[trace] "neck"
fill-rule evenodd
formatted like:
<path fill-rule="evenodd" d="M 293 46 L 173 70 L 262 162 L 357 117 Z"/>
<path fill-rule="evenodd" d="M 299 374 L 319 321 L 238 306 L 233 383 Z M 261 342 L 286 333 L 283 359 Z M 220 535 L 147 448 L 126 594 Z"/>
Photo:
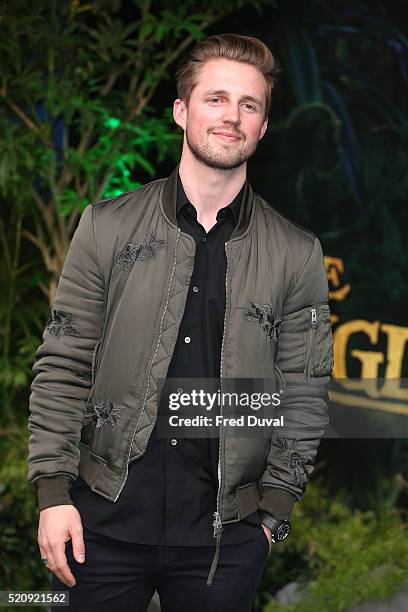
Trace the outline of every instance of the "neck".
<path fill-rule="evenodd" d="M 179 167 L 179 173 L 186 195 L 197 211 L 197 217 L 211 223 L 220 209 L 230 204 L 234 199 L 241 189 L 246 179 L 246 162 L 237 168 L 229 170 L 222 170 L 211 168 L 198 161 L 191 154 L 187 155 L 183 152 Z"/>

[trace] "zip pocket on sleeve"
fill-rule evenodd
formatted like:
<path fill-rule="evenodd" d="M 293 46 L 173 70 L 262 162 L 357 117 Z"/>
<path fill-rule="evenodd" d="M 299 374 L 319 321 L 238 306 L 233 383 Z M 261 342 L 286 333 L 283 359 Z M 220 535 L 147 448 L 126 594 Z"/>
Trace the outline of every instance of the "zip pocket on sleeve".
<path fill-rule="evenodd" d="M 309 381 L 311 376 L 322 376 L 329 375 L 333 367 L 333 342 L 330 315 L 330 307 L 326 302 L 320 304 L 316 304 L 307 309 L 308 319 L 308 326 L 309 332 L 306 336 L 305 368 L 304 371 L 305 376 Z"/>

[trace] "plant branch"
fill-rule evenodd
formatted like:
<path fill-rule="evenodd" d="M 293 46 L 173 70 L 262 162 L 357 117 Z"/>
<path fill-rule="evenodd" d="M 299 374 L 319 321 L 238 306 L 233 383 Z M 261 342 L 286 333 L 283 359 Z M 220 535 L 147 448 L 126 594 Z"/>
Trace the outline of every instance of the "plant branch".
<path fill-rule="evenodd" d="M 7 96 L 3 87 L 0 91 L 0 96 L 3 97 L 7 104 L 10 108 L 30 130 L 39 135 L 42 141 L 49 147 L 54 149 L 55 147 L 53 143 L 48 139 L 44 136 L 41 130 L 20 107 Z"/>
<path fill-rule="evenodd" d="M 42 198 L 35 188 L 31 185 L 30 185 L 34 200 L 43 218 L 49 232 L 52 236 L 54 226 L 53 217 L 51 208 L 47 207 L 47 206 Z"/>
<path fill-rule="evenodd" d="M 55 264 L 53 262 L 48 249 L 47 245 L 36 236 L 27 230 L 22 230 L 22 234 L 30 240 L 40 251 L 42 255 L 45 264 L 48 271 L 52 272 L 56 272 L 55 268 Z"/>

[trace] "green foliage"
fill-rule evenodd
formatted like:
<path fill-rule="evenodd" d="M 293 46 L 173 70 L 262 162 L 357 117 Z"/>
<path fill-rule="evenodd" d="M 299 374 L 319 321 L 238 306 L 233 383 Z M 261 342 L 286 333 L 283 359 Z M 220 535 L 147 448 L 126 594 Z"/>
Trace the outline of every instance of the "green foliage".
<path fill-rule="evenodd" d="M 384 598 L 397 591 L 408 578 L 408 541 L 402 521 L 395 509 L 389 508 L 378 514 L 371 511 L 363 512 L 351 509 L 346 505 L 340 492 L 330 499 L 324 486 L 314 480 L 301 503 L 295 506 L 292 515 L 293 528 L 288 539 L 272 548 L 257 599 L 255 610 L 265 612 L 315 612 L 319 610 L 341 611 L 372 598 Z M 273 598 L 272 593 L 294 579 L 306 590 L 302 600 L 295 605 L 281 607 Z"/>
<path fill-rule="evenodd" d="M 41 562 L 37 540 L 38 520 L 37 499 L 35 487 L 27 481 L 27 437 L 21 428 L 10 434 L 6 442 L 0 438 L 0 514 L 1 518 L 0 541 L 0 583 L 3 590 L 50 590 L 50 572 Z M 27 609 L 38 610 L 42 608 L 31 608 Z"/>
<path fill-rule="evenodd" d="M 147 172 L 148 176 L 154 175 L 154 169 L 146 156 L 159 154 L 159 161 L 167 154 L 172 141 L 180 141 L 182 135 L 166 112 L 150 117 L 148 105 L 160 83 L 170 78 L 170 68 L 189 45 L 205 36 L 205 27 L 243 6 L 258 3 L 232 0 L 221 3 L 208 2 L 204 10 L 196 0 L 187 0 L 170 8 L 167 2 L 157 2 L 151 9 L 148 3 L 135 3 L 127 9 L 127 20 L 117 14 L 122 2 L 65 3 L 47 2 L 35 3 L 28 13 L 25 1 L 17 0 L 3 8 L 0 47 L 2 127 L 0 142 L 0 189 L 4 196 L 23 191 L 30 193 L 34 187 L 44 199 L 51 197 L 65 217 L 75 206 L 75 199 L 66 190 L 76 193 L 81 210 L 86 200 L 98 199 L 122 187 L 121 180 L 125 178 L 125 187 L 138 187 L 141 181 L 131 181 L 129 177 Z"/>

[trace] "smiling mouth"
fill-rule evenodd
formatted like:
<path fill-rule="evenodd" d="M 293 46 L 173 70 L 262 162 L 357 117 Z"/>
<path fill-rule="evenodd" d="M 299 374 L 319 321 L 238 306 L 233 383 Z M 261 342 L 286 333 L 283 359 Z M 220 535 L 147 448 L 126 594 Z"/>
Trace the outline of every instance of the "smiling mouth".
<path fill-rule="evenodd" d="M 236 135 L 232 134 L 227 134 L 215 132 L 213 132 L 214 135 L 226 141 L 233 142 L 240 140 L 240 137 Z"/>

